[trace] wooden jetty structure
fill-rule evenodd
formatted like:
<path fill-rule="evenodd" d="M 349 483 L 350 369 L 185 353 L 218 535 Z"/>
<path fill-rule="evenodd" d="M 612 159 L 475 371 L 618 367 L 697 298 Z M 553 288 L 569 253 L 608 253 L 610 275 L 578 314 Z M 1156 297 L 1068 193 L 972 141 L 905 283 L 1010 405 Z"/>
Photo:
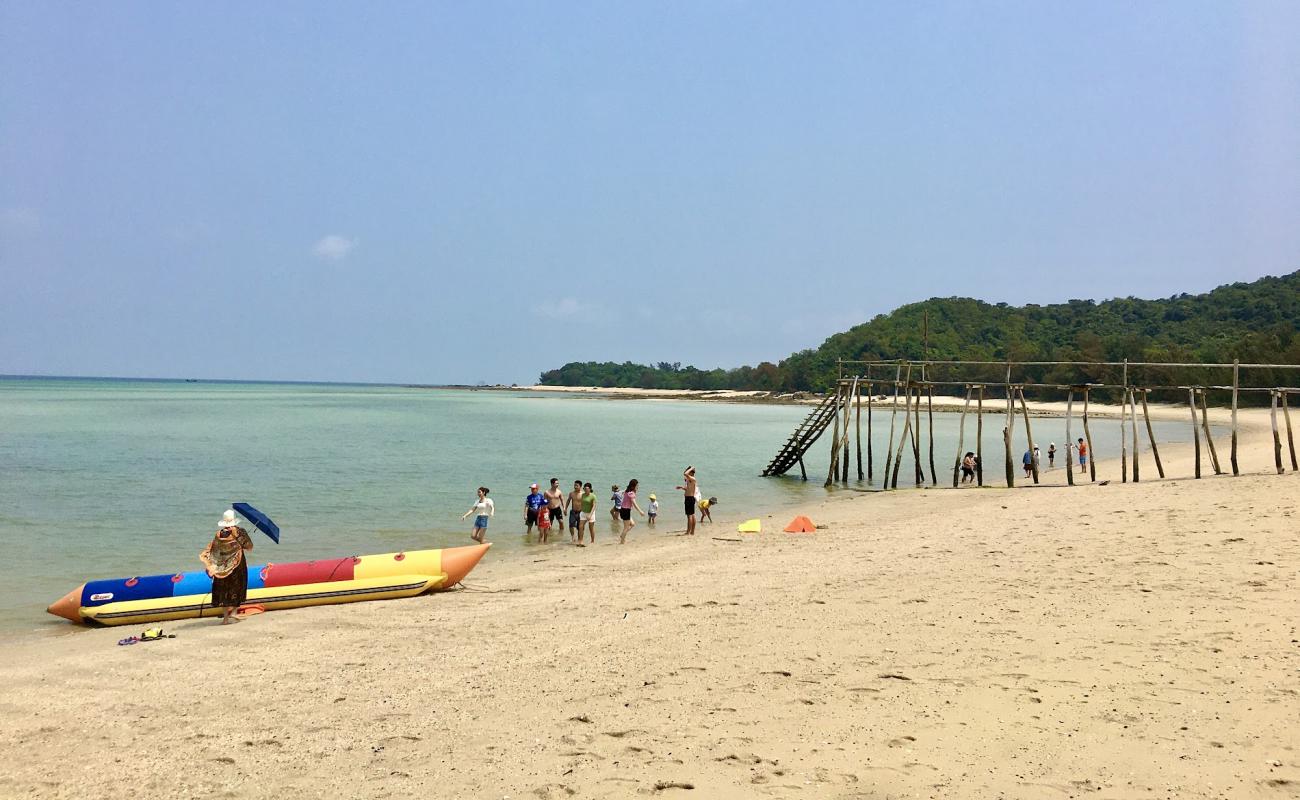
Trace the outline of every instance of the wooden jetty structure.
<path fill-rule="evenodd" d="M 1150 416 L 1149 401 L 1152 392 L 1188 402 L 1194 448 L 1194 477 L 1203 477 L 1202 444 L 1214 475 L 1224 474 L 1208 419 L 1208 396 L 1213 392 L 1231 403 L 1229 463 L 1232 475 L 1239 475 L 1237 411 L 1241 395 L 1268 393 L 1276 470 L 1283 474 L 1288 459 L 1292 470 L 1299 471 L 1288 398 L 1300 392 L 1295 386 L 1242 385 L 1241 374 L 1300 370 L 1300 365 L 1288 364 L 1139 362 L 1135 361 L 1000 361 L 904 360 L 839 361 L 836 385 L 796 428 L 761 474 L 766 477 L 784 475 L 797 464 L 803 479 L 808 480 L 803 457 L 828 429 L 832 432 L 826 486 L 850 482 L 851 454 L 856 449 L 856 479 L 874 482 L 873 413 L 878 402 L 889 402 L 889 420 L 882 488 L 897 489 L 903 461 L 911 459 L 914 486 L 937 486 L 933 410 L 936 391 L 963 398 L 951 484 L 958 488 L 965 452 L 975 453 L 974 484 L 984 486 L 983 447 L 986 400 L 1001 398 L 1005 408 L 1002 432 L 1006 486 L 1015 487 L 1016 475 L 1013 446 L 1017 416 L 1024 426 L 1028 449 L 1022 467 L 1035 485 L 1041 477 L 1025 390 L 1065 400 L 1066 441 L 1063 455 L 1068 486 L 1076 485 L 1074 465 L 1079 457 L 1087 455 L 1087 470 L 1078 480 L 1097 481 L 1089 408 L 1095 392 L 1119 407 L 1121 482 L 1141 481 L 1141 430 L 1159 478 L 1166 477 Z M 1081 380 L 1066 382 L 1033 382 L 1020 378 L 1028 366 L 1077 373 Z M 1192 369 L 1202 375 L 1230 371 L 1231 383 L 1213 384 L 1178 383 L 1169 377 Z M 966 450 L 967 419 L 974 403 L 975 450 Z M 863 394 L 866 398 L 866 464 L 863 468 Z M 1080 401 L 1080 435 L 1074 439 L 1076 399 Z M 1083 379 L 1084 375 L 1114 374 L 1119 381 Z M 921 453 L 928 450 L 928 477 Z M 927 423 L 922 425 L 923 404 Z"/>

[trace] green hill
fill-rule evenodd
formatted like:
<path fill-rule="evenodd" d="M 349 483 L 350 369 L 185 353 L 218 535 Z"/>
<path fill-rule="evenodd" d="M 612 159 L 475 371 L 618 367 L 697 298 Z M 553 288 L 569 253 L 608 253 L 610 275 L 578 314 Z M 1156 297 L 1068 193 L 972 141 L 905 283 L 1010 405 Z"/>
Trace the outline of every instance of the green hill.
<path fill-rule="evenodd" d="M 541 382 L 548 385 L 789 391 L 823 391 L 835 381 L 837 359 L 887 360 L 925 357 L 923 332 L 928 314 L 928 357 L 937 360 L 1087 361 L 1218 362 L 1300 363 L 1300 273 L 1222 286 L 1208 293 L 1147 300 L 1129 297 L 1103 301 L 1073 300 L 1066 303 L 1017 307 L 965 298 L 937 298 L 906 305 L 827 339 L 821 346 L 795 353 L 778 363 L 707 370 L 666 363 L 651 365 L 575 362 L 541 374 Z M 1083 373 L 1069 367 L 1028 367 L 1016 378 L 1034 383 L 1115 379 L 1113 372 L 1100 368 Z M 1135 379 L 1153 382 L 1224 382 L 1224 373 L 1185 369 L 1166 375 L 1151 367 Z M 979 374 L 969 369 L 959 373 L 939 367 L 931 377 L 997 381 L 1005 371 L 995 367 Z M 1247 383 L 1278 385 L 1298 380 L 1294 373 L 1256 371 Z"/>

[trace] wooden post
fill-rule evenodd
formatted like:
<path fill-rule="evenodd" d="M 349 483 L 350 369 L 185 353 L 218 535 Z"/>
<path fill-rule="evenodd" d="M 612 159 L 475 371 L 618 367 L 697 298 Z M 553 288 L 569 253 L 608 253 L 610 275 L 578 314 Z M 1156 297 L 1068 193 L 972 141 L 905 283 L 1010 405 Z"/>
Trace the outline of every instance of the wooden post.
<path fill-rule="evenodd" d="M 1288 397 L 1290 392 L 1284 389 L 1281 393 L 1282 406 L 1287 433 L 1289 452 L 1293 471 L 1300 471 L 1300 466 L 1297 462 L 1296 450 L 1294 440 L 1291 420 L 1289 414 L 1289 410 Z"/>
<path fill-rule="evenodd" d="M 1089 386 L 1084 388 L 1084 406 L 1082 420 L 1085 441 L 1088 451 L 1088 469 L 1090 482 L 1095 482 L 1096 478 L 1096 455 L 1090 434 L 1089 421 L 1089 412 L 1090 390 Z"/>
<path fill-rule="evenodd" d="M 1008 487 L 1014 488 L 1015 481 L 1012 447 L 1014 419 L 1014 404 L 1010 382 L 1011 370 L 1010 364 L 1008 364 L 1005 383 L 1006 399 L 1006 411 L 1004 428 L 1003 432 L 1006 480 Z"/>
<path fill-rule="evenodd" d="M 856 460 L 858 480 L 860 481 L 864 478 L 862 444 L 861 413 L 861 400 L 862 388 L 859 383 L 855 397 L 856 455 Z"/>
<path fill-rule="evenodd" d="M 1138 442 L 1138 433 L 1136 423 L 1136 414 L 1137 410 L 1136 399 L 1136 389 L 1130 387 L 1128 394 L 1130 429 L 1132 442 L 1133 456 L 1132 474 L 1134 483 L 1140 482 L 1140 456 Z"/>
<path fill-rule="evenodd" d="M 1074 447 L 1072 435 L 1072 412 L 1074 396 L 1074 390 L 1072 386 L 1068 392 L 1067 401 L 1066 442 L 1065 455 L 1067 478 L 1067 483 L 1070 487 L 1074 485 L 1074 464 L 1071 455 L 1073 451 Z"/>
<path fill-rule="evenodd" d="M 1197 407 L 1194 388 L 1189 387 L 1188 391 L 1189 395 L 1189 406 L 1191 411 L 1193 439 L 1194 443 L 1194 475 L 1196 479 L 1200 479 L 1202 475 L 1201 462 L 1201 455 L 1200 436 L 1198 432 Z"/>
<path fill-rule="evenodd" d="M 1127 368 L 1127 357 L 1124 361 L 1120 409 L 1121 413 L 1121 428 L 1120 432 L 1121 444 L 1121 475 L 1122 483 L 1127 483 L 1128 475 L 1126 415 L 1128 398 Z"/>
<path fill-rule="evenodd" d="M 920 443 L 921 434 L 920 411 L 921 389 L 919 385 L 915 389 L 915 399 L 914 410 L 915 420 L 912 439 L 914 460 L 915 478 L 915 484 L 918 488 L 924 481 L 924 469 L 920 460 L 921 456 Z"/>
<path fill-rule="evenodd" d="M 1231 442 L 1230 459 L 1233 476 L 1239 475 L 1237 452 L 1238 448 L 1238 413 L 1239 367 L 1239 360 L 1234 359 L 1233 374 L 1231 431 Z"/>
<path fill-rule="evenodd" d="M 852 384 L 846 384 L 844 398 L 844 418 L 845 422 L 842 434 L 843 440 L 843 456 L 841 466 L 841 479 L 844 484 L 848 482 L 850 466 L 850 435 L 849 421 L 852 410 L 852 396 L 856 390 L 856 378 Z"/>
<path fill-rule="evenodd" d="M 982 410 L 984 395 L 984 384 L 978 386 L 977 427 L 976 462 L 976 469 L 977 485 L 983 488 L 982 434 L 983 423 L 982 420 Z"/>
<path fill-rule="evenodd" d="M 959 424 L 959 434 L 957 446 L 957 453 L 953 469 L 953 488 L 958 488 L 960 468 L 963 460 L 964 438 L 965 423 L 971 400 L 972 392 L 972 388 L 967 384 L 966 391 L 966 396 Z"/>
<path fill-rule="evenodd" d="M 870 483 L 874 481 L 873 468 L 873 427 L 872 422 L 873 400 L 873 391 L 874 387 L 872 383 L 868 380 L 867 389 L 868 398 L 867 413 L 867 479 Z"/>
<path fill-rule="evenodd" d="M 798 462 L 800 467 L 802 480 L 807 481 L 807 475 L 805 466 L 801 455 L 798 459 Z"/>
<path fill-rule="evenodd" d="M 935 467 L 934 454 L 933 405 L 934 389 L 932 385 L 926 388 L 928 389 L 927 403 L 929 459 L 932 486 L 937 486 L 937 477 Z"/>
<path fill-rule="evenodd" d="M 911 391 L 909 387 L 905 393 L 904 426 L 900 434 L 897 450 L 894 454 L 893 470 L 890 480 L 891 488 L 897 489 L 898 474 L 901 466 L 901 459 L 904 447 L 908 441 L 911 424 Z M 910 367 L 908 379 L 910 383 Z"/>
<path fill-rule="evenodd" d="M 1278 392 L 1275 390 L 1270 392 L 1271 402 L 1270 416 L 1271 420 L 1271 426 L 1274 443 L 1275 466 L 1278 474 L 1282 474 L 1285 472 L 1282 460 L 1282 450 L 1277 417 L 1278 397 Z"/>
<path fill-rule="evenodd" d="M 832 431 L 830 461 L 828 473 L 824 486 L 829 488 L 833 483 L 838 471 L 839 429 L 840 415 L 840 394 L 842 387 L 837 378 L 836 392 L 833 407 Z"/>
<path fill-rule="evenodd" d="M 1207 398 L 1207 393 L 1204 388 L 1199 391 L 1201 406 L 1201 417 L 1203 429 L 1211 464 L 1215 474 L 1219 475 L 1223 473 L 1217 455 L 1217 450 L 1215 446 L 1208 421 Z"/>
<path fill-rule="evenodd" d="M 891 465 L 893 456 L 893 443 L 897 413 L 897 404 L 902 367 L 900 361 L 896 371 L 896 377 L 894 383 L 895 392 L 894 394 L 891 412 L 890 432 L 886 450 L 886 459 L 883 483 L 884 488 L 890 488 Z"/>
<path fill-rule="evenodd" d="M 1158 450 L 1157 443 L 1154 437 L 1153 429 L 1149 415 L 1148 401 L 1149 389 L 1143 389 L 1142 404 L 1145 426 L 1147 431 L 1151 449 L 1160 478 L 1163 479 L 1165 476 L 1161 459 Z"/>
<path fill-rule="evenodd" d="M 1031 469 L 1033 482 L 1036 486 L 1039 482 L 1039 467 L 1037 458 L 1034 457 L 1034 447 L 1031 427 L 1022 385 L 1018 392 L 1020 401 L 1022 414 L 1025 425 L 1028 445 L 1028 451 L 1031 457 Z"/>

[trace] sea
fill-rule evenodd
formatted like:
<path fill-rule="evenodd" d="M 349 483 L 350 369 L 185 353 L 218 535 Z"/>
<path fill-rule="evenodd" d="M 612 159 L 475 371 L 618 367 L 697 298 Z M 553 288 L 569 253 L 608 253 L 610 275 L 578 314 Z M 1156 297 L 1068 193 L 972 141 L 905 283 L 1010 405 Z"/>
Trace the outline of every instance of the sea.
<path fill-rule="evenodd" d="M 198 555 L 231 502 L 248 502 L 270 516 L 282 529 L 279 545 L 255 532 L 254 564 L 469 544 L 472 521 L 461 521 L 480 485 L 488 486 L 497 511 L 489 529 L 493 558 L 518 558 L 539 548 L 568 547 L 567 533 L 543 545 L 524 537 L 522 507 L 529 484 L 557 477 L 567 492 L 575 479 L 594 483 L 602 512 L 608 509 L 611 486 L 639 478 L 642 507 L 656 493 L 662 509 L 657 532 L 639 523 L 630 540 L 682 530 L 681 493 L 675 489 L 687 464 L 696 466 L 703 495 L 717 497 L 715 531 L 733 531 L 736 521 L 823 499 L 829 491 L 823 485 L 829 464 L 828 435 L 805 458 L 810 477 L 761 478 L 759 473 L 810 409 L 806 406 L 654 399 L 616 399 L 590 394 L 363 385 L 6 377 L 0 387 L 0 636 L 74 629 L 43 611 L 46 606 L 86 580 L 179 572 L 199 568 Z M 959 414 L 935 413 L 935 443 L 940 486 L 950 479 Z M 1000 425 L 985 421 L 986 479 L 1000 479 Z M 1118 453 L 1119 423 L 1098 419 L 1092 425 L 1096 451 Z M 881 481 L 889 417 L 877 407 L 874 444 L 877 484 Z M 1064 420 L 1034 419 L 1035 441 L 1065 443 Z M 1157 424 L 1160 441 L 1190 440 L 1184 426 Z M 598 534 L 609 542 L 615 524 L 602 514 Z M 848 489 L 870 490 L 879 486 L 853 480 Z M 906 461 L 899 484 L 910 483 L 910 460 Z"/>

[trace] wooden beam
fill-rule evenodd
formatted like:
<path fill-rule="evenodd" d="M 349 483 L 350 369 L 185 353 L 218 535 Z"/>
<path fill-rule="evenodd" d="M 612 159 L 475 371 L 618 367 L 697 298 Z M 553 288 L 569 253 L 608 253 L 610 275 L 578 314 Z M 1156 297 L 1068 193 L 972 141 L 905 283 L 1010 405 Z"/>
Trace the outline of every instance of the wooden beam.
<path fill-rule="evenodd" d="M 1090 433 L 1089 416 L 1090 388 L 1084 388 L 1084 406 L 1082 420 L 1085 442 L 1087 446 L 1088 468 L 1090 482 L 1095 482 L 1096 478 L 1096 455 Z"/>
<path fill-rule="evenodd" d="M 1198 392 L 1200 397 L 1202 426 L 1208 449 L 1211 464 L 1215 474 L 1219 475 L 1223 473 L 1217 455 L 1217 450 L 1214 443 L 1210 427 L 1208 423 L 1207 394 L 1204 390 Z"/>
<path fill-rule="evenodd" d="M 1240 365 L 1238 360 L 1234 359 L 1233 366 L 1231 435 L 1230 459 L 1233 476 L 1239 475 L 1238 460 L 1238 406 L 1239 372 Z"/>
<path fill-rule="evenodd" d="M 1154 436 L 1153 429 L 1149 414 L 1148 399 L 1149 389 L 1142 389 L 1142 407 L 1145 425 L 1152 453 L 1158 472 L 1160 478 L 1163 479 L 1165 475 L 1160 455 L 1159 454 L 1156 440 Z"/>
<path fill-rule="evenodd" d="M 928 389 L 927 406 L 928 428 L 928 443 L 929 447 L 928 451 L 931 479 L 931 486 L 937 486 L 937 480 L 934 457 L 934 436 L 933 413 L 933 404 L 934 390 L 932 385 Z"/>
<path fill-rule="evenodd" d="M 1018 390 L 1022 413 L 1025 426 L 1029 453 L 1031 458 L 1031 470 L 1033 482 L 1036 486 L 1039 482 L 1039 470 L 1038 459 L 1034 457 L 1034 446 L 1031 427 L 1025 398 L 1023 388 Z"/>
<path fill-rule="evenodd" d="M 983 427 L 982 414 L 982 409 L 984 397 L 984 385 L 981 384 L 978 388 L 977 427 L 976 460 L 976 469 L 977 485 L 983 488 L 982 432 Z"/>
<path fill-rule="evenodd" d="M 1300 471 L 1300 463 L 1297 463 L 1297 458 L 1291 420 L 1289 413 L 1288 395 L 1288 391 L 1282 390 L 1282 406 L 1287 434 L 1289 453 L 1293 471 Z"/>
<path fill-rule="evenodd" d="M 972 389 L 968 385 L 965 400 L 959 424 L 959 432 L 956 458 L 954 463 L 952 480 L 953 482 L 953 488 L 958 488 L 959 475 L 964 453 L 964 433 L 967 414 L 971 403 Z"/>
<path fill-rule="evenodd" d="M 862 404 L 861 400 L 862 388 L 859 384 L 855 396 L 856 455 L 856 461 L 858 480 L 861 481 L 864 477 L 863 465 L 862 436 L 861 418 Z"/>
<path fill-rule="evenodd" d="M 1271 395 L 1271 403 L 1270 414 L 1272 434 L 1274 443 L 1275 466 L 1278 474 L 1282 474 L 1285 472 L 1282 460 L 1282 450 L 1277 417 L 1278 401 L 1278 393 L 1274 391 Z"/>
<path fill-rule="evenodd" d="M 1065 464 L 1067 475 L 1067 483 L 1070 487 L 1074 485 L 1074 465 L 1072 455 L 1074 451 L 1074 442 L 1072 436 L 1072 428 L 1074 393 L 1074 389 L 1072 388 L 1068 391 L 1067 402 L 1066 433 Z"/>
<path fill-rule="evenodd" d="M 1198 479 L 1202 478 L 1200 435 L 1198 431 L 1197 406 L 1195 395 L 1195 390 L 1188 388 L 1189 402 L 1189 407 L 1191 412 L 1194 447 L 1194 477 Z"/>

